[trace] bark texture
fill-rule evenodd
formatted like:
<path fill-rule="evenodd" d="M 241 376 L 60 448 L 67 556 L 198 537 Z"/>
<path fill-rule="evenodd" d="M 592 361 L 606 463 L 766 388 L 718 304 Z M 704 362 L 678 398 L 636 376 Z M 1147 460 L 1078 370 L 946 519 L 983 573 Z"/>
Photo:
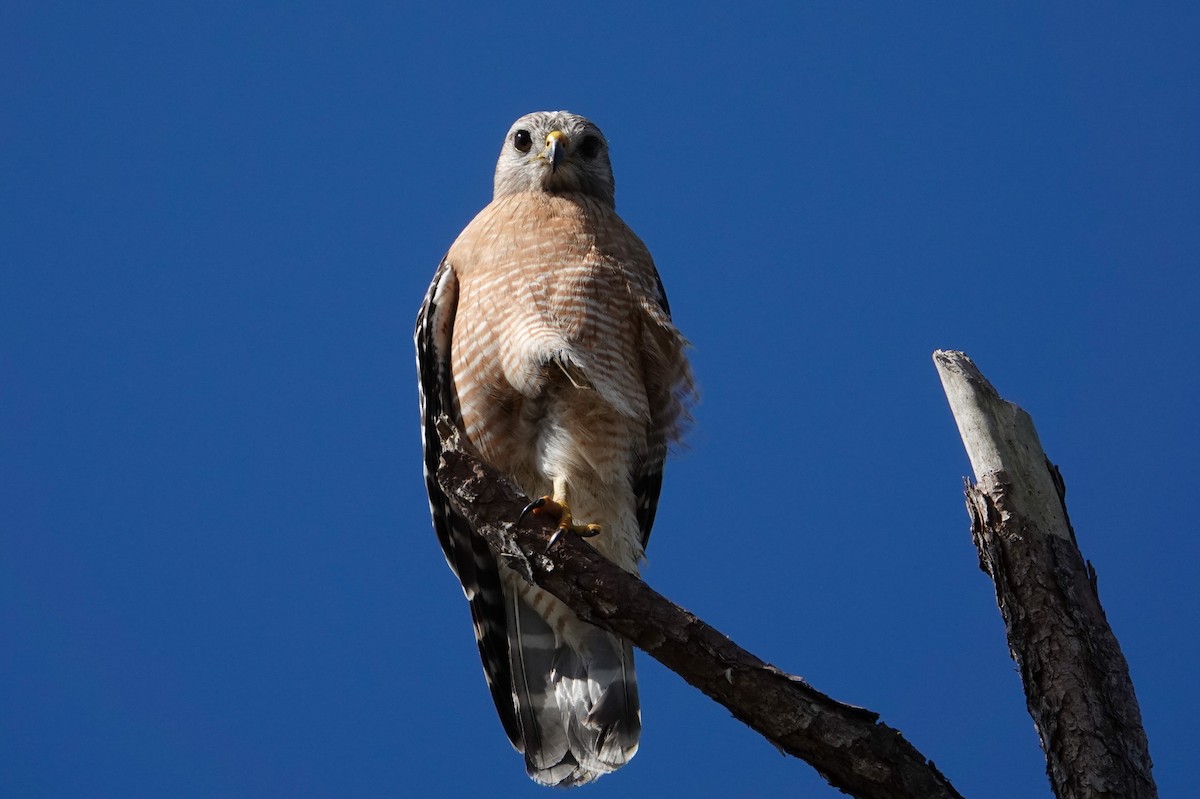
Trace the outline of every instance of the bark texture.
<path fill-rule="evenodd" d="M 993 579 L 1012 657 L 1019 666 L 1027 700 L 1046 758 L 1051 787 L 1059 799 L 1107 798 L 1146 799 L 1157 796 L 1146 738 L 1127 663 L 1108 624 L 1097 591 L 1095 570 L 1080 554 L 1065 506 L 1065 486 L 1056 466 L 1046 458 L 1029 415 L 1019 407 L 1003 400 L 964 353 L 938 350 L 933 356 L 976 476 L 976 485 L 964 480 L 973 538 L 979 552 L 981 568 Z"/>
<path fill-rule="evenodd" d="M 877 713 L 837 702 L 796 677 L 765 663 L 689 612 L 671 603 L 636 577 L 611 564 L 583 540 L 571 535 L 562 536 L 548 549 L 553 524 L 545 520 L 530 518 L 521 526 L 513 524 L 528 500 L 504 477 L 467 450 L 450 421 L 443 416 L 438 429 L 446 445 L 437 479 L 450 499 L 505 561 L 528 579 L 565 602 L 579 617 L 628 639 L 717 702 L 784 752 L 809 762 L 831 785 L 862 799 L 962 799 L 937 768 L 895 730 L 879 722 Z"/>

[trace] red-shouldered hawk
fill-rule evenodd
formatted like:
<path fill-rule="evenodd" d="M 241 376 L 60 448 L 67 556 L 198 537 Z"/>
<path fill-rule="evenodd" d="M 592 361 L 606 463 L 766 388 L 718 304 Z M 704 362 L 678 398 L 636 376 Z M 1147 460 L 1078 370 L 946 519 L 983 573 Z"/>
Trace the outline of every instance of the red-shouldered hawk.
<path fill-rule="evenodd" d="M 433 421 L 442 412 L 452 416 L 483 457 L 561 517 L 561 527 L 585 534 L 598 552 L 635 574 L 653 523 L 668 443 L 679 435 L 693 390 L 684 339 L 672 324 L 662 284 L 645 245 L 614 212 L 614 187 L 607 141 L 593 122 L 568 112 L 539 112 L 520 118 L 507 134 L 496 169 L 494 198 L 461 233 L 438 268 L 417 319 L 416 341 L 424 430 L 426 478 L 435 528 L 447 559 L 468 597 L 484 670 L 500 718 L 513 746 L 524 753 L 528 774 L 541 784 L 567 786 L 585 783 L 624 764 L 636 753 L 641 725 L 632 649 L 626 641 L 578 619 L 567 607 L 505 566 L 446 500 L 435 478 L 442 446 Z"/>

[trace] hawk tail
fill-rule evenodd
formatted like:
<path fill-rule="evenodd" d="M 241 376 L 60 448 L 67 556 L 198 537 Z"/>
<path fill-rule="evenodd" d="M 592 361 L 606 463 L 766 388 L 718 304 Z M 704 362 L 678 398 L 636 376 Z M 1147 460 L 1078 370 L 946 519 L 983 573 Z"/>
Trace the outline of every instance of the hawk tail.
<path fill-rule="evenodd" d="M 637 685 L 631 646 L 620 638 L 581 621 L 549 594 L 535 597 L 537 604 L 552 603 L 550 622 L 531 606 L 521 592 L 513 592 L 511 610 L 515 624 L 510 625 L 510 654 L 514 693 L 528 775 L 542 785 L 566 787 L 587 783 L 624 765 L 637 751 L 641 727 Z"/>

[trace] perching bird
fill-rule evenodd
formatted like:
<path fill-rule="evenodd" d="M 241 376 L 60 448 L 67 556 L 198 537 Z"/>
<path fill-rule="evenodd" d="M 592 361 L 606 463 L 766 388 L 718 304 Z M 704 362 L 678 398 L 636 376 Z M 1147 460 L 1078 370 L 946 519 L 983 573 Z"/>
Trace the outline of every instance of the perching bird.
<path fill-rule="evenodd" d="M 496 168 L 494 198 L 461 233 L 437 269 L 417 319 L 415 334 L 422 406 L 426 478 L 434 525 L 445 555 L 468 599 L 485 674 L 504 729 L 536 782 L 567 787 L 586 783 L 625 764 L 637 750 L 641 724 L 632 649 L 626 641 L 579 620 L 564 604 L 499 563 L 484 541 L 452 507 L 435 479 L 442 446 L 433 419 L 449 413 L 484 459 L 513 479 L 545 511 L 560 519 L 560 529 L 587 535 L 592 546 L 622 568 L 635 573 L 653 524 L 668 444 L 679 436 L 694 388 L 682 337 L 672 324 L 662 284 L 645 245 L 616 214 L 608 143 L 598 128 L 584 117 L 562 111 L 533 113 L 519 119 L 506 135 Z"/>

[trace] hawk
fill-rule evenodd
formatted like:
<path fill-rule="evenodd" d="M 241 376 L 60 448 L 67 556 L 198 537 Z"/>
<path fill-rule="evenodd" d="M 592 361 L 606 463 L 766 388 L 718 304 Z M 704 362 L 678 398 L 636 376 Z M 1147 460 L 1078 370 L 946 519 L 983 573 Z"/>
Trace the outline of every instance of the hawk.
<path fill-rule="evenodd" d="M 667 449 L 687 420 L 693 386 L 683 338 L 672 323 L 663 287 L 647 248 L 616 213 L 608 143 L 595 123 L 562 110 L 520 117 L 506 135 L 495 171 L 494 198 L 464 229 L 438 267 L 418 315 L 415 334 L 423 423 L 425 473 L 434 526 L 447 560 L 468 598 L 483 669 L 499 716 L 512 745 L 524 754 L 528 775 L 543 785 L 568 786 L 586 783 L 625 764 L 637 751 L 641 722 L 632 648 L 622 639 L 582 621 L 556 598 L 532 585 L 506 566 L 450 504 L 435 479 L 442 446 L 434 422 L 441 413 L 450 415 L 481 456 L 537 500 L 527 509 L 559 518 L 559 530 L 585 534 L 596 549 L 623 569 L 636 573 L 654 521 Z"/>

